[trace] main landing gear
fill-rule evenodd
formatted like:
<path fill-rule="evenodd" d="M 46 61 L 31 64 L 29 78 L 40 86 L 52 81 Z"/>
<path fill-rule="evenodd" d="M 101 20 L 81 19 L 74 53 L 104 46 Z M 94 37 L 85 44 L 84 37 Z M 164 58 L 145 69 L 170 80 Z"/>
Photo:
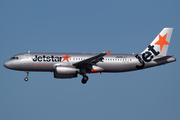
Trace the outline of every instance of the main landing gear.
<path fill-rule="evenodd" d="M 80 71 L 80 75 L 82 75 L 83 76 L 82 81 L 81 79 L 82 84 L 86 84 L 88 80 L 88 76 L 86 76 L 86 68 L 81 68 Z"/>
<path fill-rule="evenodd" d="M 29 71 L 26 71 L 26 77 L 24 79 L 27 83 L 28 79 Z"/>
<path fill-rule="evenodd" d="M 81 82 L 84 84 L 86 84 L 86 83 L 88 80 L 89 79 L 88 76 L 84 75 Z"/>

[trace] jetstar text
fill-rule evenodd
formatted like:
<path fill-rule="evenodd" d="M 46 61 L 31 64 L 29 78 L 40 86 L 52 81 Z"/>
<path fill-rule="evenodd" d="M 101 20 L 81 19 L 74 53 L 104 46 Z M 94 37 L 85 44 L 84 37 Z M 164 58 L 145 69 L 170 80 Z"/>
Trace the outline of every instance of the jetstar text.
<path fill-rule="evenodd" d="M 41 62 L 52 62 L 50 61 L 55 62 L 61 62 L 62 57 L 55 56 L 51 55 L 53 56 L 47 56 L 45 55 L 41 56 L 35 55 L 35 58 L 32 58 L 32 59 L 35 63 L 36 61 Z"/>

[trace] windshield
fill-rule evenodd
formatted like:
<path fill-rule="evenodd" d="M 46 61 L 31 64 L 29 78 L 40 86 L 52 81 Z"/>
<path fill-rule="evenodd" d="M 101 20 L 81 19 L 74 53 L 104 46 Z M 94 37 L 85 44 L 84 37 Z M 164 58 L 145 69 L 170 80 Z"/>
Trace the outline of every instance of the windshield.
<path fill-rule="evenodd" d="M 13 57 L 9 59 L 16 59 L 17 61 L 18 57 Z"/>

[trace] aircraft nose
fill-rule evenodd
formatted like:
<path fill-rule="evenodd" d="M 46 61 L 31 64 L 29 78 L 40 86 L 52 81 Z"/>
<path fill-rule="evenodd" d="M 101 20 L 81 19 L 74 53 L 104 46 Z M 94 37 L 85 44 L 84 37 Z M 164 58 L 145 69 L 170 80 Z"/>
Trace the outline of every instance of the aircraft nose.
<path fill-rule="evenodd" d="M 10 68 L 11 65 L 9 61 L 6 61 L 3 65 L 5 66 L 3 67 Z"/>
<path fill-rule="evenodd" d="M 8 67 L 8 63 L 6 61 L 3 65 L 5 65 L 3 66 L 7 68 Z"/>

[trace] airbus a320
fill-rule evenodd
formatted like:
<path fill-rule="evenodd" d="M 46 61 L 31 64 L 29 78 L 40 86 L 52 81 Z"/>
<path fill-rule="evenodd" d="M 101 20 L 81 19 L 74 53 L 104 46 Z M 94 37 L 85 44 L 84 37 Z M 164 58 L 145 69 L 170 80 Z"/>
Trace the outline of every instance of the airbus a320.
<path fill-rule="evenodd" d="M 28 81 L 28 75 L 30 71 L 34 71 L 53 72 L 54 74 L 54 78 L 58 78 L 65 79 L 74 78 L 78 76 L 78 74 L 82 75 L 82 83 L 85 84 L 88 80 L 87 72 L 88 73 L 99 73 L 106 72 L 110 73 L 115 72 L 125 72 L 143 69 L 169 63 L 176 61 L 176 57 L 174 59 L 172 55 L 166 55 L 170 41 L 173 28 L 164 28 L 157 36 L 149 45 L 144 51 L 138 54 L 110 54 L 110 51 L 101 53 L 99 54 L 91 54 L 69 53 L 29 53 L 31 52 L 26 53 L 18 54 L 14 56 L 9 60 L 4 63 L 4 67 L 14 70 L 25 71 L 26 73 L 25 81 Z"/>

